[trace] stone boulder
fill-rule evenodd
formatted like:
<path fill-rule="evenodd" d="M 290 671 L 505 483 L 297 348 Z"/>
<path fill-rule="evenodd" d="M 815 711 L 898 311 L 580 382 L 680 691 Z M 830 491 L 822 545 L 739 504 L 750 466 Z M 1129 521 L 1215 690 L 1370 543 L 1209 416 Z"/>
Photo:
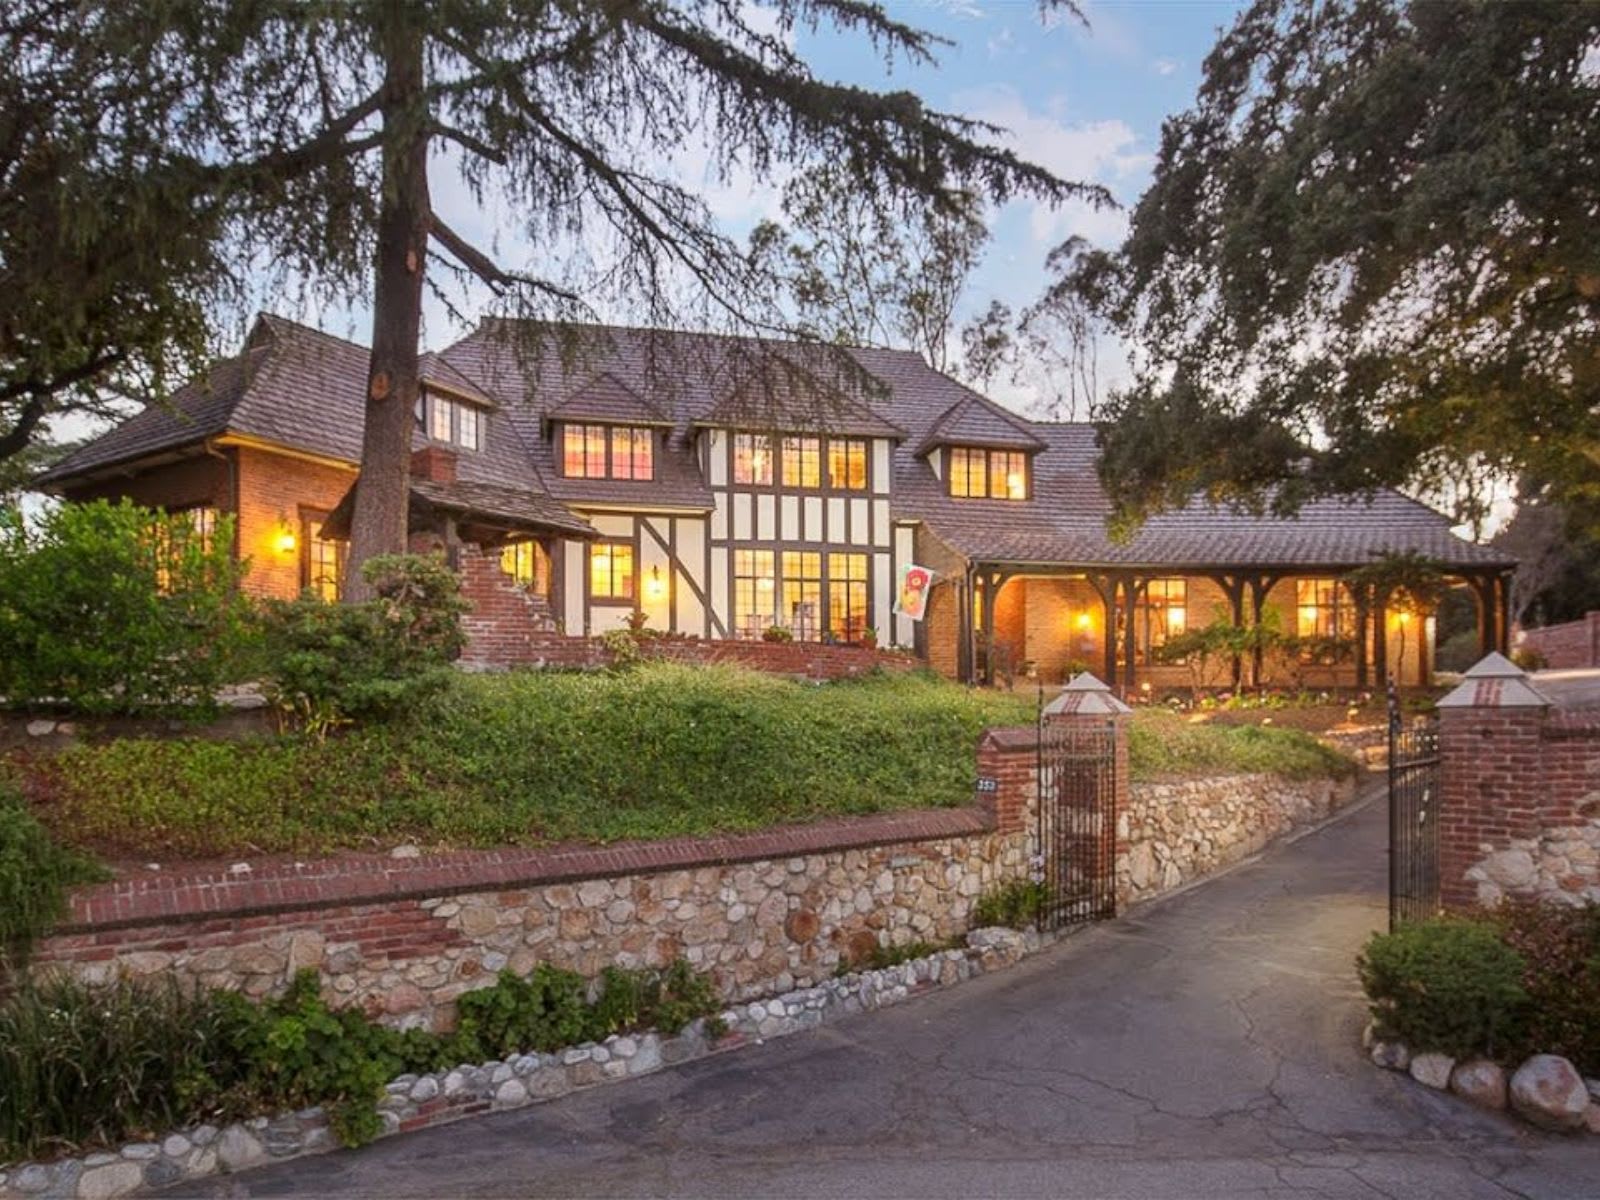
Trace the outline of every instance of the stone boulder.
<path fill-rule="evenodd" d="M 1531 1122 L 1547 1129 L 1570 1131 L 1583 1128 L 1590 1099 L 1587 1087 L 1572 1063 L 1561 1056 L 1542 1054 L 1531 1057 L 1517 1069 L 1510 1081 L 1510 1102 L 1515 1111 Z"/>
<path fill-rule="evenodd" d="M 1410 1055 L 1408 1047 L 1403 1042 L 1380 1040 L 1373 1041 L 1370 1050 L 1370 1057 L 1376 1065 L 1392 1070 L 1406 1070 L 1410 1062 Z"/>
<path fill-rule="evenodd" d="M 1429 1087 L 1443 1091 L 1449 1086 L 1455 1062 L 1451 1056 L 1438 1053 L 1422 1053 L 1412 1057 L 1409 1068 L 1412 1078 Z"/>
<path fill-rule="evenodd" d="M 1507 1081 L 1504 1069 L 1494 1062 L 1482 1058 L 1465 1062 L 1456 1067 L 1451 1076 L 1450 1083 L 1451 1090 L 1473 1103 L 1487 1109 L 1502 1110 L 1507 1106 Z"/>

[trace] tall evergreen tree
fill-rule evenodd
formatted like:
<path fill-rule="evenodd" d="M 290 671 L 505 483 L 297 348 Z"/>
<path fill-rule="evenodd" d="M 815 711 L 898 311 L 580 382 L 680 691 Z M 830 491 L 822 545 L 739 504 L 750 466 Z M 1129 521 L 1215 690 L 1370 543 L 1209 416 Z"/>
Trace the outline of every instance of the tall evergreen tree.
<path fill-rule="evenodd" d="M 1084 191 L 996 146 L 989 127 L 929 108 L 911 93 L 874 91 L 820 80 L 793 47 L 790 34 L 822 25 L 869 40 L 889 60 L 928 61 L 936 41 L 866 0 L 780 0 L 762 9 L 729 0 L 376 0 L 330 5 L 291 0 L 95 0 L 75 5 L 19 0 L 56 14 L 57 34 L 71 51 L 133 57 L 179 88 L 184 99 L 160 117 L 162 144 L 195 164 L 255 258 L 334 294 L 360 295 L 370 278 L 373 321 L 362 466 L 353 515 L 350 576 L 368 556 L 404 546 L 410 426 L 418 384 L 418 332 L 424 288 L 455 271 L 492 288 L 505 311 L 562 321 L 587 316 L 600 298 L 633 297 L 657 319 L 684 319 L 686 296 L 726 322 L 763 327 L 774 281 L 721 232 L 702 198 L 674 178 L 666 163 L 686 145 L 704 143 L 713 175 L 769 177 L 779 163 L 837 163 L 850 185 L 886 207 L 914 202 L 953 212 L 966 194 L 997 201 L 1019 192 L 1060 199 Z M 448 157 L 473 193 L 503 201 L 530 240 L 551 250 L 535 263 L 508 267 L 468 240 L 432 202 L 430 172 Z"/>
<path fill-rule="evenodd" d="M 1462 518 L 1482 517 L 1486 498 L 1477 481 L 1537 474 L 1558 498 L 1596 494 L 1600 476 L 1600 5 L 1550 0 L 1255 0 L 1211 51 L 1195 106 L 1166 122 L 1152 183 L 1133 213 L 1129 236 L 1090 276 L 1103 290 L 1100 309 L 1136 349 L 1139 380 L 1106 407 L 1102 475 L 1127 517 L 1184 501 L 1197 492 L 1290 510 L 1312 495 L 1405 484 L 1458 501 Z"/>

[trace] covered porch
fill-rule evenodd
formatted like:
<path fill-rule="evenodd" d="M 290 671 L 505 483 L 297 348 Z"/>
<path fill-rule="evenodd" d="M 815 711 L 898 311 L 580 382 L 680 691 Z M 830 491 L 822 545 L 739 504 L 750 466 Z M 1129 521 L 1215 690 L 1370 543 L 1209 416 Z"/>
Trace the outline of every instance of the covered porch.
<path fill-rule="evenodd" d="M 1343 579 L 1362 564 L 1316 564 L 1265 568 L 1141 566 L 1116 568 L 1007 562 L 976 562 L 946 578 L 944 621 L 929 621 L 929 661 L 941 665 L 931 643 L 943 626 L 955 635 L 955 653 L 945 658 L 957 679 L 990 685 L 1027 675 L 1052 684 L 1089 669 L 1124 696 L 1167 689 L 1265 687 L 1362 690 L 1383 685 L 1391 676 L 1407 684 L 1426 682 L 1432 675 L 1433 618 L 1394 607 L 1386 594 L 1363 594 Z M 1447 581 L 1473 595 L 1480 651 L 1508 651 L 1510 570 L 1499 567 L 1442 569 Z M 1259 640 L 1251 650 L 1207 663 L 1164 661 L 1163 645 L 1220 619 L 1238 628 L 1271 628 L 1282 636 Z"/>

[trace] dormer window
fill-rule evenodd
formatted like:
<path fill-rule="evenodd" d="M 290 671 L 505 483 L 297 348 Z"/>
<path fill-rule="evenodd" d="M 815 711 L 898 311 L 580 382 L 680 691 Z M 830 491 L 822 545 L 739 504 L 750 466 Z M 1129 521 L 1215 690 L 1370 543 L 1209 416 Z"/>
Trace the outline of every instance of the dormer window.
<path fill-rule="evenodd" d="M 1027 500 L 1029 493 L 1029 467 L 1027 454 L 1020 451 L 986 449 L 971 447 L 955 447 L 950 450 L 948 478 L 951 496 L 959 498 L 988 498 L 1010 500 Z"/>
<path fill-rule="evenodd" d="M 480 449 L 482 439 L 483 415 L 476 406 L 430 393 L 424 393 L 418 396 L 416 419 L 431 440 L 453 444 L 467 450 L 475 451 Z"/>
<path fill-rule="evenodd" d="M 569 478 L 610 479 L 630 481 L 649 481 L 653 479 L 653 459 L 654 431 L 646 426 L 615 426 L 568 423 L 562 429 L 562 474 Z"/>

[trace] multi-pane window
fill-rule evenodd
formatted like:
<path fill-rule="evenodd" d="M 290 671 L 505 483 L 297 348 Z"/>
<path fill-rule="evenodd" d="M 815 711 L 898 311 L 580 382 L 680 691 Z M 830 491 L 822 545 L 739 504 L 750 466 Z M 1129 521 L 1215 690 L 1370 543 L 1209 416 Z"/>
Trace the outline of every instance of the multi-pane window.
<path fill-rule="evenodd" d="M 632 600 L 635 593 L 635 575 L 634 548 L 631 543 L 597 543 L 590 546 L 590 587 L 591 597 L 598 600 Z"/>
<path fill-rule="evenodd" d="M 650 481 L 653 477 L 653 431 L 647 427 L 635 427 L 619 426 L 611 430 L 611 477 L 615 479 L 642 481 Z"/>
<path fill-rule="evenodd" d="M 813 641 L 820 637 L 822 598 L 822 556 L 820 552 L 804 551 L 784 551 L 781 556 L 782 576 L 782 619 L 796 640 Z"/>
<path fill-rule="evenodd" d="M 860 439 L 836 438 L 828 441 L 828 475 L 830 488 L 841 490 L 864 490 L 867 486 L 868 443 Z"/>
<path fill-rule="evenodd" d="M 344 571 L 346 545 L 344 541 L 325 537 L 322 532 L 326 513 L 307 513 L 302 515 L 301 559 L 302 585 L 318 598 L 332 603 L 338 600 Z"/>
<path fill-rule="evenodd" d="M 761 549 L 743 549 L 734 551 L 734 623 L 736 637 L 759 638 L 776 622 L 776 606 L 777 594 L 774 576 L 774 551 Z"/>
<path fill-rule="evenodd" d="M 187 549 L 193 544 L 204 554 L 211 550 L 216 527 L 217 510 L 210 506 L 197 506 L 173 511 L 166 519 L 157 519 L 151 523 L 151 534 L 155 556 L 158 589 L 164 594 L 171 588 L 173 571 L 180 566 Z"/>
<path fill-rule="evenodd" d="M 468 450 L 480 449 L 482 439 L 483 415 L 475 406 L 431 394 L 419 395 L 417 406 L 418 425 L 423 425 L 429 437 L 436 441 L 450 442 Z"/>
<path fill-rule="evenodd" d="M 1137 629 L 1143 661 L 1153 661 L 1157 649 L 1185 632 L 1187 619 L 1186 581 L 1181 578 L 1159 578 L 1148 581 L 1138 608 Z"/>
<path fill-rule="evenodd" d="M 736 485 L 769 486 L 773 483 L 773 464 L 772 439 L 769 435 L 752 433 L 735 433 L 733 440 L 733 481 Z"/>
<path fill-rule="evenodd" d="M 520 541 L 508 544 L 501 550 L 500 563 L 501 570 L 519 586 L 543 594 L 548 592 L 549 569 L 548 559 L 539 543 L 532 541 Z"/>
<path fill-rule="evenodd" d="M 782 479 L 784 487 L 814 489 L 821 486 L 821 440 L 816 437 L 791 436 L 782 438 Z"/>
<path fill-rule="evenodd" d="M 1353 638 L 1355 631 L 1355 616 L 1350 596 L 1336 579 L 1301 579 L 1297 581 L 1297 595 L 1296 634 L 1302 638 Z"/>
<path fill-rule="evenodd" d="M 606 427 L 602 425 L 567 424 L 563 427 L 562 442 L 562 472 L 564 476 L 574 478 L 605 478 L 607 463 L 607 444 Z"/>
<path fill-rule="evenodd" d="M 960 447 L 950 450 L 949 492 L 953 497 L 1025 500 L 1028 494 L 1027 457 L 1023 452 Z"/>
<path fill-rule="evenodd" d="M 855 553 L 833 553 L 828 555 L 828 630 L 835 638 L 847 642 L 857 642 L 864 634 L 868 618 L 868 555 Z"/>

